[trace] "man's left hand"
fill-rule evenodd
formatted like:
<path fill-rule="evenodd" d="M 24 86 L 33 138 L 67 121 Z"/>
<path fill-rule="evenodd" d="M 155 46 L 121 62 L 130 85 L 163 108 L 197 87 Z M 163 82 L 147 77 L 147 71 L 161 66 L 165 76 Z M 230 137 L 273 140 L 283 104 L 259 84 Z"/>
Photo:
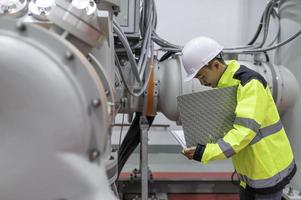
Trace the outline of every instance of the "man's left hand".
<path fill-rule="evenodd" d="M 188 159 L 192 160 L 190 159 L 193 159 L 193 156 L 195 152 L 196 148 L 197 147 L 189 147 L 191 148 L 186 148 L 182 150 L 183 155 L 185 155 Z"/>

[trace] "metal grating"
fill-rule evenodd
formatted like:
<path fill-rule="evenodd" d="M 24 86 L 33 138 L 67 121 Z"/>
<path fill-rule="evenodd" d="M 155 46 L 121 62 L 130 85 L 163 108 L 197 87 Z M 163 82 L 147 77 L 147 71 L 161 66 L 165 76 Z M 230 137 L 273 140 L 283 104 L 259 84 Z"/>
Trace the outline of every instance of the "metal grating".
<path fill-rule="evenodd" d="M 179 110 L 185 137 L 187 147 L 195 146 L 199 143 L 200 144 L 215 143 L 218 139 L 222 137 L 232 128 L 235 117 L 235 110 L 237 102 L 236 96 L 237 86 L 232 86 L 234 87 L 229 87 L 218 89 L 209 90 L 196 93 L 187 94 L 177 97 Z"/>

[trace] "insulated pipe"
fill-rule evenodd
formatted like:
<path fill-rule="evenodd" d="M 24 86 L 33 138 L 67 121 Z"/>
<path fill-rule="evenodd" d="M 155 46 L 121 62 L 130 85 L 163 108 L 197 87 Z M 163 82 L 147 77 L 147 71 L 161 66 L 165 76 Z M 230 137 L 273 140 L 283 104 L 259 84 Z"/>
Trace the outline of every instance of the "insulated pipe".
<path fill-rule="evenodd" d="M 186 73 L 182 65 L 181 57 L 179 55 L 175 55 L 174 57 L 159 63 L 158 68 L 158 73 L 157 75 L 159 80 L 158 83 L 159 90 L 158 105 L 158 111 L 163 113 L 167 118 L 173 121 L 179 121 L 179 112 L 177 106 L 177 96 L 189 93 L 207 90 L 212 88 L 206 87 L 201 85 L 198 80 L 194 80 L 187 82 L 183 82 L 184 78 L 186 77 Z M 291 106 L 296 102 L 298 95 L 299 87 L 295 77 L 287 68 L 269 63 L 264 62 L 257 65 L 249 61 L 239 61 L 240 65 L 244 65 L 253 70 L 258 72 L 265 78 L 268 83 L 280 114 L 282 114 Z"/>

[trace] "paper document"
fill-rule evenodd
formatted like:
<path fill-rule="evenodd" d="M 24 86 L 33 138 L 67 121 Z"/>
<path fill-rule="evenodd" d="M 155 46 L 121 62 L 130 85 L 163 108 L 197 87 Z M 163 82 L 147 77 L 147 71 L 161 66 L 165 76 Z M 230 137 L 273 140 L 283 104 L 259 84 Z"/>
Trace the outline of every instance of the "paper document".
<path fill-rule="evenodd" d="M 182 147 L 183 148 L 187 148 L 186 143 L 185 137 L 184 135 L 184 131 L 182 130 L 171 130 L 169 131 L 177 141 Z"/>

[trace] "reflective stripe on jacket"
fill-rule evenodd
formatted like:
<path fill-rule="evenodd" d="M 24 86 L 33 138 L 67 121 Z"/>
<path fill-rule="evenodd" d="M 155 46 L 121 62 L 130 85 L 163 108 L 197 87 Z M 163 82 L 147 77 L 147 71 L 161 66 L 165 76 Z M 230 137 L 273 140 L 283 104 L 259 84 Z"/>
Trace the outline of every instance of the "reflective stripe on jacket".
<path fill-rule="evenodd" d="M 237 93 L 237 105 L 235 110 L 236 118 L 232 129 L 222 138 L 213 144 L 209 144 L 202 150 L 201 161 L 205 163 L 212 160 L 217 160 L 232 157 L 234 167 L 242 184 L 248 189 L 257 192 L 263 193 L 270 192 L 281 189 L 287 184 L 294 174 L 296 170 L 293 153 L 291 149 L 290 144 L 283 127 L 275 104 L 271 93 L 267 83 L 263 77 L 255 71 L 251 70 L 244 66 L 240 66 L 237 61 L 230 61 L 218 84 L 218 88 L 233 86 L 238 86 Z"/>

